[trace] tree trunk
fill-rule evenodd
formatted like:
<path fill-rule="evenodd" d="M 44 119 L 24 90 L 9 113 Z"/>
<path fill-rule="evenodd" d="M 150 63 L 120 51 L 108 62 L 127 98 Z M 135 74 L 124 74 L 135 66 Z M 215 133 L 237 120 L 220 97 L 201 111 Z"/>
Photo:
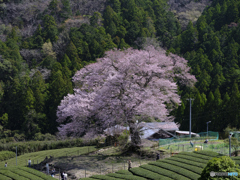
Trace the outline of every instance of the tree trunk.
<path fill-rule="evenodd" d="M 131 143 L 131 147 L 135 150 L 139 149 L 141 144 L 141 141 L 139 129 L 138 129 L 136 124 L 132 123 L 130 124 L 129 125 L 130 129 Z"/>

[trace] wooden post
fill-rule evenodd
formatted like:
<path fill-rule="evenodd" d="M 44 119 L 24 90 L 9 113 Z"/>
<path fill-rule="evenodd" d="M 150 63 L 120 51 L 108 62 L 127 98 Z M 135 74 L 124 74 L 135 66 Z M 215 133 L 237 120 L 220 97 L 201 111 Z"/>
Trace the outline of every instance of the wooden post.
<path fill-rule="evenodd" d="M 112 165 L 112 174 L 113 172 L 113 163 Z"/>
<path fill-rule="evenodd" d="M 59 169 L 59 180 L 60 180 L 61 175 L 60 172 L 60 167 Z"/>
<path fill-rule="evenodd" d="M 124 171 L 125 169 L 125 161 L 124 163 Z"/>
<path fill-rule="evenodd" d="M 86 166 L 85 168 L 85 179 L 86 177 Z"/>

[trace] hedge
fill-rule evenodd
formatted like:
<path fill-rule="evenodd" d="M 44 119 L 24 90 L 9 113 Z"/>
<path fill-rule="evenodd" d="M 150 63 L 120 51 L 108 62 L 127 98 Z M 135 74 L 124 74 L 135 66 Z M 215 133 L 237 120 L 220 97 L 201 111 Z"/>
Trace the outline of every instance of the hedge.
<path fill-rule="evenodd" d="M 22 177 L 8 170 L 7 171 L 7 167 L 6 170 L 1 170 L 0 173 L 13 179 L 18 180 L 30 180 L 28 178 Z"/>
<path fill-rule="evenodd" d="M 115 178 L 104 175 L 94 175 L 89 178 L 91 178 L 105 180 L 118 180 L 122 178 Z"/>
<path fill-rule="evenodd" d="M 116 178 L 119 178 L 127 180 L 147 180 L 145 178 L 137 176 L 132 175 L 128 175 L 115 173 L 111 173 L 106 175 L 108 176 Z"/>
<path fill-rule="evenodd" d="M 206 163 L 202 163 L 194 161 L 192 161 L 180 158 L 176 157 L 172 157 L 169 159 L 174 161 L 183 163 L 195 166 L 202 168 L 204 168 L 206 165 Z"/>
<path fill-rule="evenodd" d="M 4 161 L 7 160 L 16 156 L 16 153 L 15 153 L 11 151 L 0 151 L 0 161 Z"/>
<path fill-rule="evenodd" d="M 26 167 L 17 167 L 22 170 L 30 173 L 39 177 L 40 177 L 45 180 L 52 180 L 56 179 L 52 177 L 43 173 L 33 169 Z"/>
<path fill-rule="evenodd" d="M 0 179 L 5 180 L 11 180 L 13 179 L 4 175 L 0 174 Z"/>
<path fill-rule="evenodd" d="M 161 175 L 163 175 L 176 180 L 187 180 L 189 179 L 179 174 L 177 174 L 169 170 L 165 169 L 152 165 L 145 164 L 145 165 L 140 166 L 140 167 L 151 171 L 157 173 Z"/>
<path fill-rule="evenodd" d="M 116 172 L 114 173 L 116 173 L 128 175 L 133 175 L 130 171 L 126 170 L 120 170 Z"/>
<path fill-rule="evenodd" d="M 184 167 L 183 168 L 198 174 L 200 175 L 202 172 L 203 168 L 197 167 L 192 165 L 184 164 L 181 162 L 172 161 L 171 159 L 168 159 L 161 161 L 167 163 L 171 165 L 175 165 L 180 167 Z"/>
<path fill-rule="evenodd" d="M 210 160 L 214 157 L 206 156 L 194 153 L 181 152 L 178 154 L 192 156 L 193 157 L 202 159 L 206 160 Z"/>
<path fill-rule="evenodd" d="M 149 163 L 149 164 L 157 166 L 162 168 L 167 169 L 174 172 L 182 175 L 191 179 L 197 180 L 200 176 L 196 173 L 193 172 L 180 167 L 179 166 L 171 165 L 161 161 L 157 161 L 159 162 L 155 162 Z"/>
<path fill-rule="evenodd" d="M 148 179 L 155 180 L 170 180 L 172 179 L 165 176 L 158 174 L 142 168 L 141 167 L 137 167 L 135 168 L 131 168 L 130 171 L 134 174 L 138 176 L 140 176 Z"/>
<path fill-rule="evenodd" d="M 0 151 L 11 151 L 15 153 L 16 151 L 16 146 L 18 147 L 17 151 L 18 155 L 21 155 L 25 153 L 35 152 L 40 151 L 54 149 L 66 148 L 75 147 L 81 147 L 86 146 L 97 145 L 98 141 L 97 139 L 93 139 L 89 141 L 84 141 L 80 138 L 76 138 L 76 139 L 65 140 L 51 141 L 35 141 L 21 142 L 2 144 L 0 144 Z"/>
<path fill-rule="evenodd" d="M 33 180 L 43 180 L 43 179 L 33 174 L 29 173 L 25 171 L 23 171 L 20 169 L 14 168 L 16 169 L 11 169 L 11 173 L 12 172 L 23 177 Z"/>
<path fill-rule="evenodd" d="M 198 162 L 206 164 L 208 164 L 206 163 L 210 160 L 207 160 L 201 159 L 186 155 L 178 155 L 171 158 L 176 158 L 174 157 L 179 158 L 186 159 L 194 162 Z"/>
<path fill-rule="evenodd" d="M 223 155 L 215 152 L 209 151 L 196 151 L 192 152 L 194 153 L 207 156 L 216 157 L 223 156 Z"/>

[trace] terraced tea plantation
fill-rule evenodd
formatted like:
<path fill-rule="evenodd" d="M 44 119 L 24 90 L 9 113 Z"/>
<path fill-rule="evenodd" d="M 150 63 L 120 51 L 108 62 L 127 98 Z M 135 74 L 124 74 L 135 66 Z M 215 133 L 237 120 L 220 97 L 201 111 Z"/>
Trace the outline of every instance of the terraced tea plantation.
<path fill-rule="evenodd" d="M 105 175 L 95 175 L 88 178 L 81 178 L 87 180 L 95 180 L 99 179 L 104 180 L 117 180 L 121 179 L 128 180 L 141 180 L 146 179 L 157 180 L 155 179 L 162 180 L 190 180 L 188 179 L 196 180 L 199 178 L 201 173 L 203 169 L 207 164 L 208 161 L 214 157 L 219 157 L 223 155 L 214 152 L 208 151 L 199 151 L 197 152 L 182 152 L 174 156 L 165 159 L 152 162 L 135 168 L 131 168 L 130 171 L 124 170 L 118 171 L 118 172 Z M 240 163 L 240 158 L 232 158 L 235 160 Z"/>
<path fill-rule="evenodd" d="M 93 146 L 86 146 L 84 147 L 65 148 L 61 149 L 48 150 L 30 153 L 25 154 L 17 157 L 17 166 L 27 166 L 27 162 L 29 158 L 31 159 L 32 163 L 32 164 L 36 164 L 42 162 L 48 155 L 48 159 L 51 156 L 55 157 L 53 158 L 68 156 L 76 156 L 90 152 L 94 151 L 97 149 Z M 16 157 L 6 160 L 8 164 L 8 167 L 15 167 L 16 165 Z M 0 163 L 0 167 L 4 167 L 5 161 L 1 161 Z"/>
<path fill-rule="evenodd" d="M 3 180 L 52 180 L 56 179 L 50 176 L 36 170 L 26 167 L 3 167 L 5 168 L 0 168 L 0 179 Z"/>

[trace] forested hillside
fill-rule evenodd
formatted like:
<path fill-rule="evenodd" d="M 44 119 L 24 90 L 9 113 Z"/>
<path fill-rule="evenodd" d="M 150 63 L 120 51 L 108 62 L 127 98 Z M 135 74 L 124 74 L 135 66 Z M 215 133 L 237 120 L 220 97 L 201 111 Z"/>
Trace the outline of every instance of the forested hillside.
<path fill-rule="evenodd" d="M 16 140 L 27 139 L 33 139 L 36 133 L 56 133 L 58 125 L 56 121 L 56 110 L 62 99 L 69 93 L 73 93 L 73 85 L 71 79 L 75 72 L 90 63 L 96 62 L 96 58 L 102 57 L 106 51 L 115 48 L 121 49 L 131 47 L 140 48 L 143 41 L 138 40 L 147 37 L 156 38 L 161 46 L 171 52 L 184 57 L 188 60 L 194 74 L 198 80 L 194 89 L 187 89 L 181 86 L 179 93 L 182 97 L 183 104 L 172 113 L 181 125 L 181 129 L 188 130 L 189 110 L 189 103 L 186 99 L 190 96 L 194 99 L 192 112 L 193 116 L 193 131 L 206 131 L 206 121 L 211 121 L 210 130 L 221 131 L 229 124 L 239 127 L 238 118 L 240 114 L 238 107 L 240 96 L 238 89 L 238 82 L 240 77 L 239 64 L 239 12 L 240 5 L 238 1 L 213 1 L 211 6 L 207 7 L 194 25 L 191 21 L 183 32 L 181 25 L 169 8 L 166 0 L 96 0 L 92 1 L 76 0 L 1 0 L 0 9 L 0 114 L 1 133 L 2 139 L 13 135 Z"/>
<path fill-rule="evenodd" d="M 93 2 L 63 0 L 41 1 L 23 1 L 5 2 L 1 4 L 1 39 L 0 44 L 1 64 L 0 62 L 1 94 L 0 109 L 1 119 L 2 135 L 4 137 L 15 135 L 15 139 L 32 139 L 36 133 L 53 133 L 57 132 L 56 112 L 57 108 L 64 96 L 73 92 L 73 85 L 71 79 L 75 72 L 87 64 L 95 61 L 97 57 L 102 57 L 105 51 L 115 48 L 123 49 L 132 46 L 137 47 L 135 41 L 140 37 L 157 37 L 163 42 L 163 46 L 169 43 L 171 37 L 178 36 L 181 32 L 181 28 L 179 23 L 172 13 L 167 11 L 167 6 L 166 2 L 159 0 L 150 1 L 140 0 L 136 1 L 132 0 L 114 0 Z"/>
<path fill-rule="evenodd" d="M 203 13 L 199 18 L 195 26 L 190 22 L 187 27 L 186 31 L 182 32 L 176 39 L 174 43 L 169 47 L 171 52 L 183 55 L 189 62 L 189 64 L 192 68 L 192 72 L 198 80 L 195 90 L 183 90 L 181 94 L 183 102 L 181 107 L 178 108 L 176 121 L 180 122 L 183 128 L 187 129 L 189 122 L 189 103 L 186 98 L 190 96 L 196 100 L 194 100 L 192 109 L 193 117 L 193 130 L 197 132 L 202 131 L 206 131 L 206 122 L 211 121 L 210 129 L 214 131 L 221 131 L 227 127 L 227 125 L 234 127 L 240 128 L 239 120 L 240 110 L 239 112 L 240 102 L 239 86 L 240 74 L 239 67 L 240 63 L 239 50 L 240 37 L 239 20 L 240 1 L 229 1 L 215 0 L 210 7 L 206 8 Z"/>

